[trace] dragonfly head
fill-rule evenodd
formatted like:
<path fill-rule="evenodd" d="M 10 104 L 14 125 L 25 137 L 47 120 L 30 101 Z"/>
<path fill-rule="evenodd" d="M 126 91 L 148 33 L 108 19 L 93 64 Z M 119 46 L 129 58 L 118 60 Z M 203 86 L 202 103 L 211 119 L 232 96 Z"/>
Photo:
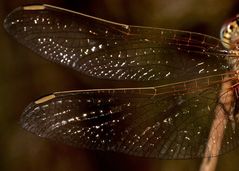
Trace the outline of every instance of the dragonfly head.
<path fill-rule="evenodd" d="M 239 13 L 237 16 L 231 19 L 224 24 L 221 29 L 220 33 L 220 37 L 223 45 L 228 49 L 239 49 Z"/>

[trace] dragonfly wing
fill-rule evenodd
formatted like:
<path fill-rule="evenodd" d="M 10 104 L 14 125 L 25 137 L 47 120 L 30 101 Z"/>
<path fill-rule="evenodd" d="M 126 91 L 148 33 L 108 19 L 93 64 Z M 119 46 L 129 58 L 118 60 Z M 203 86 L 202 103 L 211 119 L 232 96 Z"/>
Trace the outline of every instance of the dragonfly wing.
<path fill-rule="evenodd" d="M 214 111 L 218 101 L 218 93 L 221 88 L 220 84 L 215 84 L 203 91 L 199 90 L 191 93 L 179 93 L 181 94 L 170 93 L 154 96 L 141 93 L 138 89 L 122 89 L 88 90 L 55 93 L 40 99 L 29 105 L 25 110 L 21 119 L 21 123 L 25 129 L 39 136 L 56 141 L 82 148 L 97 150 L 120 152 L 127 154 L 138 156 L 166 159 L 181 159 L 205 157 L 204 152 L 207 147 L 207 142 L 211 124 L 214 118 Z M 238 134 L 229 133 L 223 145 L 223 149 L 215 155 L 224 153 L 234 148 L 238 145 Z M 228 125 L 227 131 L 232 132 L 233 128 Z M 238 126 L 234 130 L 238 131 Z"/>
<path fill-rule="evenodd" d="M 105 79 L 147 81 L 156 81 L 155 86 L 181 82 L 201 78 L 215 78 L 214 76 L 223 75 L 232 69 L 230 65 L 236 55 L 222 47 L 220 40 L 206 35 L 196 33 L 154 28 L 131 26 L 115 23 L 52 6 L 45 5 L 21 7 L 15 10 L 7 17 L 4 23 L 5 29 L 24 45 L 45 58 L 91 76 Z M 39 100 L 29 105 L 22 116 L 21 122 L 24 128 L 40 136 L 79 147 L 109 151 L 116 151 L 139 156 L 174 159 L 179 159 L 203 157 L 207 142 L 211 124 L 214 117 L 214 111 L 219 99 L 219 93 L 222 82 L 220 81 L 214 84 L 203 82 L 203 86 L 207 85 L 206 89 L 200 89 L 187 93 L 176 94 L 172 91 L 154 96 L 145 95 L 129 90 L 122 91 L 118 90 L 84 91 L 56 93 Z M 222 144 L 222 149 L 218 154 L 226 152 L 237 146 L 238 138 L 237 129 L 237 125 L 233 127 L 227 126 L 225 137 Z"/>
<path fill-rule="evenodd" d="M 18 8 L 8 15 L 4 23 L 6 30 L 16 38 L 19 42 L 28 47 L 41 56 L 47 59 L 71 68 L 88 75 L 104 79 L 123 80 L 148 81 L 160 80 L 161 85 L 176 82 L 202 77 L 210 75 L 224 73 L 231 68 L 225 57 L 230 56 L 231 58 L 235 56 L 225 49 L 221 44 L 220 40 L 206 35 L 196 33 L 165 29 L 144 27 L 132 26 L 110 22 L 108 21 L 48 5 L 41 5 L 37 6 L 29 6 Z"/>

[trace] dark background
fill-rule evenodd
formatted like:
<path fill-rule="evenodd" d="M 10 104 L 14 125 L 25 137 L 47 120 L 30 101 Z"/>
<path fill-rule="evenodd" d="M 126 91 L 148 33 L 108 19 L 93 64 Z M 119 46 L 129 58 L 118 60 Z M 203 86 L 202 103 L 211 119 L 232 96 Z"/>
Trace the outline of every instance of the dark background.
<path fill-rule="evenodd" d="M 16 171 L 14 170 L 23 171 L 51 170 L 58 171 L 72 170 L 85 171 L 129 170 L 146 171 L 175 171 L 173 170 L 185 171 L 198 170 L 201 160 L 158 160 L 139 158 L 121 154 L 82 150 L 51 142 L 40 138 L 25 131 L 20 127 L 19 118 L 25 106 L 35 99 L 43 95 L 56 91 L 89 88 L 93 88 L 115 87 L 118 85 L 114 82 L 103 82 L 93 78 L 89 78 L 76 72 L 49 62 L 41 58 L 26 48 L 19 44 L 10 36 L 6 32 L 1 25 L 0 30 L 0 170 Z M 16 7 L 33 3 L 41 4 L 46 3 L 74 10 L 113 21 L 128 24 L 160 27 L 196 31 L 218 37 L 221 25 L 229 18 L 235 15 L 239 10 L 239 3 L 235 0 L 199 0 L 143 0 L 139 1 L 133 0 L 74 0 L 69 1 L 57 0 L 53 1 L 13 0 L 1 0 L 0 5 L 0 23 L 2 23 L 7 14 Z M 239 150 L 235 149 L 234 151 L 220 157 L 219 159 L 218 170 L 238 170 Z"/>

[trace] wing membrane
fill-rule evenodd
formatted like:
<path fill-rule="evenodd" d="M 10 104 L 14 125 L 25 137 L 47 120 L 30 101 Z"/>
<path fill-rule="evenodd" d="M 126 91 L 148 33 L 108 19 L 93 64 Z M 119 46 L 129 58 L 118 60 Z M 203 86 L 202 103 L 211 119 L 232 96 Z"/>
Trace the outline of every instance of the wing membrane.
<path fill-rule="evenodd" d="M 78 147 L 96 150 L 111 151 L 120 152 L 137 156 L 151 157 L 165 159 L 181 159 L 205 157 L 204 152 L 208 149 L 207 144 L 210 127 L 215 115 L 215 108 L 219 99 L 218 94 L 221 88 L 221 84 L 216 84 L 206 89 L 192 91 L 186 90 L 176 93 L 169 92 L 163 95 L 146 93 L 153 91 L 149 88 L 139 89 L 116 89 L 86 90 L 54 93 L 29 105 L 25 110 L 22 116 L 21 123 L 25 129 L 39 136 Z M 223 141 L 223 150 L 213 155 L 218 155 L 226 152 L 234 148 L 238 145 L 238 128 L 234 129 L 229 126 L 225 129 L 228 133 Z M 225 110 L 222 106 L 221 110 Z"/>
<path fill-rule="evenodd" d="M 115 23 L 52 6 L 45 5 L 40 8 L 19 8 L 13 11 L 5 20 L 5 28 L 20 42 L 45 58 L 60 64 L 67 66 L 90 76 L 106 79 L 121 80 L 151 81 L 160 80 L 160 85 L 203 77 L 215 74 L 223 74 L 231 68 L 225 57 L 235 58 L 235 54 L 225 50 L 218 39 L 205 35 L 196 33 L 165 29 L 144 27 L 132 26 Z"/>
<path fill-rule="evenodd" d="M 230 114 L 238 111 L 238 105 L 235 105 L 228 111 L 224 105 L 220 103 L 220 93 L 224 75 L 233 84 L 236 78 L 232 66 L 237 57 L 234 51 L 224 49 L 219 39 L 205 35 L 196 33 L 166 29 L 132 26 L 115 23 L 60 8 L 47 5 L 41 5 L 16 8 L 5 20 L 4 25 L 8 32 L 24 45 L 45 58 L 91 76 L 104 79 L 144 81 L 156 81 L 152 87 L 98 90 L 88 90 L 65 92 L 58 92 L 40 99 L 30 104 L 25 110 L 20 121 L 24 128 L 42 137 L 79 147 L 107 151 L 113 151 L 140 156 L 167 159 L 180 159 L 206 157 L 204 152 L 210 150 L 207 144 L 210 127 L 215 115 L 215 110 L 218 105 L 223 113 Z M 225 126 L 225 138 L 222 142 L 222 147 L 214 156 L 226 152 L 238 146 L 238 122 L 233 126 Z M 232 87 L 226 91 L 233 91 Z"/>

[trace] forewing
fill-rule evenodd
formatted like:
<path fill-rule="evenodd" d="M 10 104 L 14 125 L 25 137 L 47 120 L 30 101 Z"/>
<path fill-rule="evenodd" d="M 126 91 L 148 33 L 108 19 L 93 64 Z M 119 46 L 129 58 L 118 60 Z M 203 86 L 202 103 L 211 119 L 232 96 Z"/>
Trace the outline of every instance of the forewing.
<path fill-rule="evenodd" d="M 29 6 L 18 8 L 8 15 L 4 23 L 6 30 L 16 38 L 19 42 L 28 47 L 41 56 L 47 59 L 74 69 L 90 76 L 106 79 L 121 80 L 151 81 L 160 80 L 160 85 L 176 82 L 183 81 L 205 76 L 224 73 L 230 69 L 228 62 L 225 57 L 234 57 L 236 56 L 225 50 L 218 39 L 205 35 L 196 33 L 165 29 L 132 26 L 115 23 L 86 15 L 47 5 L 40 5 L 36 6 Z"/>
<path fill-rule="evenodd" d="M 111 151 L 123 153 L 138 156 L 166 159 L 182 159 L 204 157 L 212 157 L 203 155 L 206 150 L 210 150 L 207 145 L 208 137 L 213 119 L 215 115 L 215 108 L 218 104 L 218 93 L 221 88 L 221 84 L 216 84 L 206 89 L 192 92 L 184 91 L 177 93 L 169 92 L 162 95 L 152 95 L 144 93 L 152 90 L 127 89 L 89 90 L 81 91 L 61 92 L 53 94 L 38 100 L 27 107 L 22 115 L 21 122 L 25 129 L 39 136 L 59 142 L 78 147 L 96 150 Z M 238 144 L 238 123 L 235 130 L 230 125 L 225 129 L 227 138 L 223 142 L 223 148 L 213 155 L 219 155 L 235 148 Z M 228 110 L 223 112 L 228 114 Z"/>

